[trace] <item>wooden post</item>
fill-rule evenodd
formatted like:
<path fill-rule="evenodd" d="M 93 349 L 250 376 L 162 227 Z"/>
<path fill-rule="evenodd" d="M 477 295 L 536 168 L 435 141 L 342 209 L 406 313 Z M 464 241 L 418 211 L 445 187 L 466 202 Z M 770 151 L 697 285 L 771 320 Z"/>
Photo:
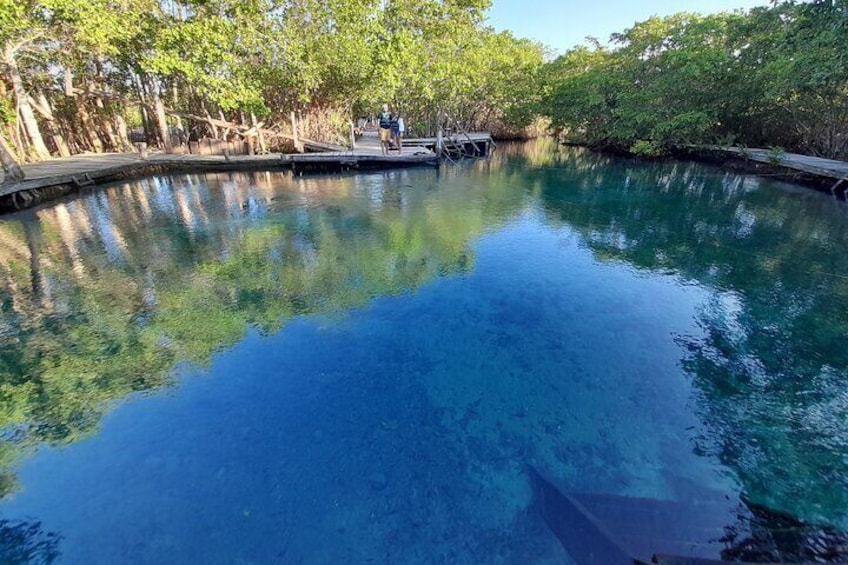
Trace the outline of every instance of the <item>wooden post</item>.
<path fill-rule="evenodd" d="M 355 150 L 356 146 L 355 137 L 355 129 L 354 122 L 350 120 L 350 146 L 351 150 Z"/>
<path fill-rule="evenodd" d="M 294 110 L 290 114 L 291 121 L 293 134 L 293 142 L 295 151 L 302 153 L 303 151 L 302 145 L 300 144 L 299 140 L 297 124 L 297 121 Z"/>
<path fill-rule="evenodd" d="M 444 149 L 443 131 L 440 126 L 437 131 L 436 138 L 436 153 L 438 157 L 442 156 Z"/>
<path fill-rule="evenodd" d="M 147 160 L 148 158 L 147 147 L 147 143 L 143 142 L 138 142 L 140 143 L 136 143 L 137 151 L 138 149 L 139 157 L 143 160 Z"/>

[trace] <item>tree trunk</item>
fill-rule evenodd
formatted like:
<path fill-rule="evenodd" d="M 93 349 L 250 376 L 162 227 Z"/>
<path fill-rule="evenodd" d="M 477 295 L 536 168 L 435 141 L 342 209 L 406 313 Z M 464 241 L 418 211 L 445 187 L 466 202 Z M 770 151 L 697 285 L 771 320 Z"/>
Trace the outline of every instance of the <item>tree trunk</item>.
<path fill-rule="evenodd" d="M 15 160 L 21 160 L 20 149 L 14 134 L 16 129 L 13 124 L 7 123 L 4 128 L 0 128 L 0 137 L 5 136 L 10 151 Z"/>
<path fill-rule="evenodd" d="M 169 130 L 166 117 L 165 108 L 158 91 L 158 88 L 153 77 L 148 75 L 149 93 L 153 103 L 158 132 L 161 142 L 161 146 L 167 153 L 171 153 L 173 149 L 171 143 Z"/>
<path fill-rule="evenodd" d="M 13 152 L 1 130 L 0 132 L 0 160 L 5 176 L 5 181 L 10 182 L 18 182 L 23 181 L 25 177 L 23 171 L 14 157 Z"/>
<path fill-rule="evenodd" d="M 111 151 L 120 151 L 122 148 L 110 116 L 110 111 L 104 103 L 103 96 L 98 95 L 94 97 L 96 109 L 96 117 L 100 127 L 99 128 L 103 135 L 108 140 Z M 106 92 L 107 90 L 103 78 L 103 68 L 104 64 L 101 56 L 95 61 L 96 71 L 95 86 L 99 92 Z"/>
<path fill-rule="evenodd" d="M 70 156 L 70 152 L 66 142 L 58 125 L 51 105 L 44 93 L 39 91 L 37 94 L 37 106 L 34 105 L 45 120 L 47 132 L 61 157 L 66 157 Z"/>
<path fill-rule="evenodd" d="M 171 106 L 175 109 L 180 109 L 179 98 L 179 94 L 176 82 L 172 86 L 173 106 Z M 176 119 L 176 127 L 182 132 L 184 132 L 184 128 L 181 117 L 177 116 Z"/>
<path fill-rule="evenodd" d="M 128 128 L 125 120 L 121 112 L 117 112 L 114 117 L 115 127 L 122 150 L 130 149 L 132 146 L 129 139 Z"/>
<path fill-rule="evenodd" d="M 97 108 L 97 115 L 100 125 L 100 129 L 108 140 L 111 151 L 121 151 L 122 149 L 121 143 L 115 129 L 108 110 L 105 105 L 102 98 L 96 96 L 95 100 L 95 104 Z"/>
<path fill-rule="evenodd" d="M 4 135 L 3 130 L 5 130 L 7 145 L 7 149 L 11 155 L 17 162 L 21 157 L 23 148 L 20 144 L 16 134 L 16 130 L 17 120 L 13 120 L 12 122 L 0 123 L 0 138 Z M 10 95 L 7 91 L 5 84 L 1 79 L 0 82 L 0 99 L 7 99 Z"/>
<path fill-rule="evenodd" d="M 230 136 L 230 129 L 225 127 L 221 135 L 221 139 L 226 141 Z M 219 106 L 218 110 L 218 114 L 220 121 L 224 122 L 228 121 L 225 116 L 222 109 Z"/>
<path fill-rule="evenodd" d="M 156 138 L 156 129 L 154 125 L 147 106 L 142 105 L 140 108 L 141 113 L 142 121 L 145 137 L 148 142 L 153 142 Z"/>
<path fill-rule="evenodd" d="M 90 148 L 96 152 L 102 153 L 104 148 L 96 130 L 96 126 L 90 115 L 86 106 L 87 97 L 78 97 L 76 100 L 77 109 L 83 128 L 85 137 L 89 143 Z"/>
<path fill-rule="evenodd" d="M 6 127 L 7 136 L 6 138 L 11 145 L 12 152 L 18 161 L 25 161 L 25 145 L 19 134 L 19 130 L 17 121 L 13 124 L 7 124 Z"/>
<path fill-rule="evenodd" d="M 212 135 L 215 139 L 219 139 L 219 135 L 217 127 L 212 123 L 213 118 L 211 116 L 204 102 L 201 99 L 201 107 L 207 120 L 210 120 L 208 124 L 211 131 Z"/>
<path fill-rule="evenodd" d="M 263 154 L 267 152 L 267 148 L 264 136 L 254 113 L 252 111 L 250 114 L 252 128 L 257 128 L 257 134 L 259 146 Z"/>
<path fill-rule="evenodd" d="M 133 75 L 140 103 L 140 111 L 142 119 L 142 123 L 147 143 L 151 143 L 156 137 L 155 133 L 156 129 L 152 118 L 150 115 L 147 92 L 146 91 L 147 88 L 140 75 Z"/>
<path fill-rule="evenodd" d="M 79 128 L 79 118 L 77 114 L 73 113 L 72 117 L 63 116 L 63 120 L 59 122 L 65 140 L 72 155 L 80 153 L 84 151 L 84 147 L 81 145 L 78 132 Z"/>
<path fill-rule="evenodd" d="M 4 61 L 6 65 L 9 78 L 11 79 L 12 85 L 24 127 L 36 154 L 41 159 L 48 159 L 50 154 L 45 144 L 32 108 L 28 100 L 28 96 L 22 80 L 15 55 L 10 45 L 7 45 L 4 52 Z"/>

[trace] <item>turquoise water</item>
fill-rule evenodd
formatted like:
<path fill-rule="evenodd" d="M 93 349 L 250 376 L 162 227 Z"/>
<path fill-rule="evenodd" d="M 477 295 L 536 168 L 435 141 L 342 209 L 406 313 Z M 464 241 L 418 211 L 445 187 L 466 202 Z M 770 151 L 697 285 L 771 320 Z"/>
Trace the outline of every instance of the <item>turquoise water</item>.
<path fill-rule="evenodd" d="M 568 563 L 570 558 L 534 509 L 529 464 L 570 490 L 678 501 L 709 491 L 791 514 L 812 523 L 848 529 L 848 207 L 821 194 L 688 162 L 642 163 L 539 143 L 500 147 L 493 159 L 444 168 L 306 177 L 275 173 L 158 177 L 106 188 L 29 213 L 0 219 L 0 554 L 12 562 L 111 563 Z"/>

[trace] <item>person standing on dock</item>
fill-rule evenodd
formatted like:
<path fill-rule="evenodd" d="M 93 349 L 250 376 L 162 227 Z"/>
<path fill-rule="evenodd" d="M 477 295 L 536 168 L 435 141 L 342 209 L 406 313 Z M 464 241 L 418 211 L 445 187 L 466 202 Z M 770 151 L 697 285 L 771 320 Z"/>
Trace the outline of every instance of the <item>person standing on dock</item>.
<path fill-rule="evenodd" d="M 392 122 L 392 131 L 395 143 L 399 154 L 402 154 L 402 139 L 404 135 L 405 131 L 405 125 L 402 117 L 399 111 Z"/>
<path fill-rule="evenodd" d="M 381 149 L 383 155 L 387 155 L 389 152 L 389 147 L 392 137 L 392 125 L 393 117 L 389 109 L 388 104 L 383 104 L 382 111 L 379 115 L 379 129 Z"/>

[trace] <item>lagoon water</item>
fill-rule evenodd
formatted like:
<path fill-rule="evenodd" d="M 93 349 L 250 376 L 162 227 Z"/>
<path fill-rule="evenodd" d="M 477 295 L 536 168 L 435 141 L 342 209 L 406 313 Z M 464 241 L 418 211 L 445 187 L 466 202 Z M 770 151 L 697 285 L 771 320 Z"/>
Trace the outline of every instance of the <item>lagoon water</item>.
<path fill-rule="evenodd" d="M 14 563 L 569 563 L 569 556 L 535 509 L 527 467 L 538 468 L 565 490 L 683 501 L 705 491 L 752 502 L 818 524 L 848 529 L 848 210 L 824 195 L 772 181 L 687 162 L 648 163 L 599 155 L 542 141 L 500 147 L 491 160 L 431 169 L 304 177 L 275 173 L 157 177 L 106 188 L 0 221 L 0 554 Z"/>

